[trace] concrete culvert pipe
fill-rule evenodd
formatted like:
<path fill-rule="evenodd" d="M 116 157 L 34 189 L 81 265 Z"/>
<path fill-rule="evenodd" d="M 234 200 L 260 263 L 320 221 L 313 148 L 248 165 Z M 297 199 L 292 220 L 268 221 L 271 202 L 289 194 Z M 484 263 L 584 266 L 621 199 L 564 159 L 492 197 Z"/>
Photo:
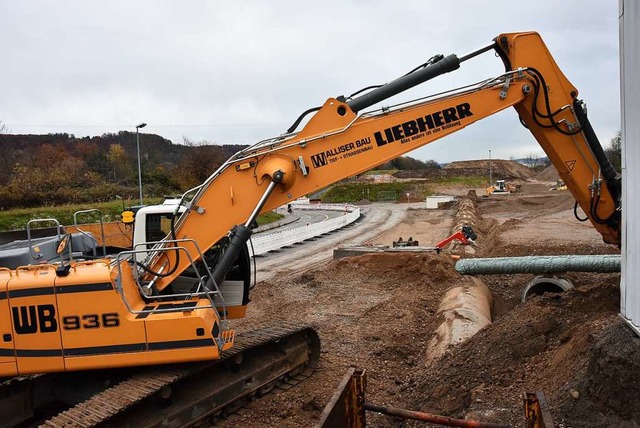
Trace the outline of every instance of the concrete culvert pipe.
<path fill-rule="evenodd" d="M 566 291 L 574 287 L 570 280 L 560 277 L 556 277 L 538 276 L 528 283 L 522 292 L 521 301 L 524 302 L 533 295 L 541 295 L 545 293 L 558 293 Z"/>
<path fill-rule="evenodd" d="M 492 322 L 491 310 L 492 304 L 492 298 L 491 293 L 487 286 L 479 278 L 471 278 L 471 281 L 463 280 L 457 285 L 447 290 L 435 314 L 444 320 L 436 330 L 428 346 L 425 360 L 428 364 L 443 356 L 449 347 L 462 343 Z"/>

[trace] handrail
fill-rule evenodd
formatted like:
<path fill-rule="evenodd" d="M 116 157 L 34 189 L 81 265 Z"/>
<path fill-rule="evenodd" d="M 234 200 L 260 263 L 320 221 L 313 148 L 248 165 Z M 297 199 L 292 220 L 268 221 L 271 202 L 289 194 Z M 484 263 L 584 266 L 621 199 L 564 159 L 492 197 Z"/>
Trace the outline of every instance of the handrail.
<path fill-rule="evenodd" d="M 178 240 L 171 240 L 155 241 L 136 244 L 136 246 L 156 245 L 167 243 L 189 243 L 194 245 L 199 256 L 199 260 L 203 260 L 203 265 L 207 271 L 207 275 L 203 277 L 195 265 L 195 261 L 185 247 L 181 246 L 176 246 L 164 248 L 156 248 L 140 250 L 135 249 L 124 251 L 118 254 L 116 259 L 116 263 L 118 267 L 118 274 L 116 278 L 116 290 L 122 293 L 126 304 L 131 313 L 136 314 L 149 312 L 151 311 L 137 311 L 132 309 L 124 297 L 124 293 L 122 289 L 122 270 L 121 266 L 125 258 L 130 257 L 133 259 L 133 263 L 137 264 L 136 254 L 148 254 L 151 250 L 160 253 L 170 251 L 184 251 L 196 273 L 199 284 L 196 292 L 190 293 L 182 293 L 160 296 L 148 296 L 146 291 L 140 283 L 140 268 L 134 269 L 134 279 L 141 295 L 146 299 L 151 300 L 155 300 L 168 297 L 178 298 L 206 297 L 210 300 L 211 306 L 203 306 L 195 309 L 202 309 L 211 307 L 215 309 L 219 319 L 226 320 L 226 305 L 224 298 L 217 283 L 213 282 L 215 289 L 200 291 L 206 281 L 206 277 L 211 277 L 211 272 L 209 267 L 204 261 L 204 257 L 196 241 L 192 239 L 180 239 Z M 210 295 L 216 295 L 220 300 L 223 312 L 223 316 L 221 317 Z M 163 310 L 157 309 L 153 312 L 170 312 L 183 311 L 173 309 Z"/>
<path fill-rule="evenodd" d="M 213 281 L 215 290 L 210 290 L 198 291 L 194 293 L 183 293 L 160 296 L 148 296 L 140 283 L 140 268 L 133 269 L 134 275 L 134 280 L 143 299 L 152 300 L 163 298 L 180 298 L 189 299 L 206 297 L 209 301 L 209 305 L 203 306 L 195 306 L 191 308 L 178 307 L 176 308 L 155 308 L 148 310 L 137 310 L 133 309 L 127 300 L 123 288 L 122 279 L 123 275 L 122 270 L 122 265 L 126 258 L 131 259 L 133 263 L 137 264 L 136 258 L 136 254 L 147 254 L 151 251 L 156 251 L 157 254 L 168 251 L 184 251 L 198 277 L 199 284 L 197 290 L 204 286 L 206 278 L 200 275 L 194 261 L 185 247 L 176 245 L 179 243 L 192 243 L 196 249 L 209 277 L 212 277 L 210 270 L 197 243 L 192 239 L 180 239 L 178 240 L 173 240 L 146 242 L 137 244 L 136 246 L 141 246 L 149 244 L 155 245 L 165 243 L 174 243 L 176 246 L 165 248 L 154 248 L 151 250 L 132 250 L 124 251 L 118 254 L 116 259 L 117 269 L 117 275 L 114 281 L 116 287 L 116 291 L 121 294 L 124 303 L 128 311 L 133 314 L 159 313 L 180 312 L 207 309 L 213 309 L 216 317 L 220 322 L 221 327 L 219 335 L 215 339 L 219 350 L 222 350 L 225 343 L 222 333 L 227 323 L 227 315 L 226 304 L 223 296 L 217 284 Z M 222 317 L 212 297 L 212 295 L 219 296 L 222 308 Z"/>
<path fill-rule="evenodd" d="M 105 240 L 106 242 L 104 228 L 103 215 L 101 211 L 97 209 L 88 209 L 76 211 L 73 215 L 74 225 L 79 232 L 86 236 L 90 236 L 89 234 L 81 229 L 80 228 L 77 222 L 77 214 L 86 214 L 96 212 L 99 214 L 101 233 L 103 252 L 103 256 L 106 256 L 106 247 Z M 96 251 L 94 246 L 93 251 L 93 256 L 96 256 Z"/>

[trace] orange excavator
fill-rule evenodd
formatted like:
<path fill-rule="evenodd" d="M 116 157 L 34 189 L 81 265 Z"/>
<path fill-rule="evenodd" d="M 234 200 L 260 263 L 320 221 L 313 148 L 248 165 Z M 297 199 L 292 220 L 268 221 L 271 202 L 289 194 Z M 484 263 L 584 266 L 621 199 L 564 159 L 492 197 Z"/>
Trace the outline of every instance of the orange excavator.
<path fill-rule="evenodd" d="M 29 374 L 217 360 L 231 352 L 238 338 L 229 320 L 245 317 L 252 285 L 251 260 L 247 246 L 257 214 L 275 208 L 444 137 L 507 108 L 514 107 L 523 125 L 529 129 L 558 171 L 580 207 L 607 243 L 620 245 L 620 179 L 606 157 L 589 122 L 577 89 L 566 79 L 537 32 L 499 34 L 490 44 L 465 55 L 436 56 L 407 74 L 387 84 L 365 88 L 348 97 L 329 98 L 322 106 L 308 110 L 282 135 L 262 141 L 235 154 L 199 186 L 185 193 L 181 203 L 183 213 L 172 216 L 171 233 L 160 241 L 147 243 L 108 259 L 26 265 L 14 269 L 0 268 L 0 378 Z M 393 96 L 443 74 L 455 71 L 464 63 L 485 52 L 498 54 L 505 66 L 504 74 L 445 93 L 372 110 L 367 109 Z M 268 339 L 273 342 L 298 335 L 298 330 Z M 297 130 L 306 115 L 314 114 L 301 130 Z M 245 358 L 252 348 L 244 346 Z M 313 352 L 303 347 L 305 355 Z"/>

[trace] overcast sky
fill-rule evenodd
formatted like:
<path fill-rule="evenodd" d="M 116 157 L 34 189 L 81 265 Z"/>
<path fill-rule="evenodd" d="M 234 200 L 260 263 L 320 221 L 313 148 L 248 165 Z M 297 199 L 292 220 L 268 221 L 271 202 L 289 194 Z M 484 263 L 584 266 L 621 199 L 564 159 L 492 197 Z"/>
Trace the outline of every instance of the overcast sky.
<path fill-rule="evenodd" d="M 249 144 L 282 133 L 304 109 L 322 104 L 329 96 L 347 95 L 367 85 L 384 83 L 402 75 L 437 53 L 462 55 L 488 43 L 501 32 L 534 30 L 540 32 L 556 61 L 588 105 L 589 117 L 602 143 L 608 143 L 619 127 L 618 1 L 614 0 L 538 0 L 532 3 L 505 1 L 265 1 L 24 1 L 0 0 L 0 119 L 14 134 L 66 132 L 80 137 L 124 130 L 134 131 L 136 123 L 147 122 L 145 130 L 181 144 L 184 137 L 197 142 Z M 529 132 L 520 125 L 514 110 L 510 109 L 409 154 L 414 157 L 442 162 L 487 157 L 489 148 L 495 158 L 521 157 L 541 150 Z M 500 59 L 489 55 L 462 64 L 461 69 L 412 90 L 398 100 L 411 99 L 501 74 L 504 70 Z"/>

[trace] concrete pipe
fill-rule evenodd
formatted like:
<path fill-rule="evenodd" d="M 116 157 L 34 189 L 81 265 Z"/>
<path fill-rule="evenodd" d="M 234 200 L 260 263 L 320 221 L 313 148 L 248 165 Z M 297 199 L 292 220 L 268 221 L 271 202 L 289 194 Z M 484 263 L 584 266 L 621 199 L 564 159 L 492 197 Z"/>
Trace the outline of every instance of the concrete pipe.
<path fill-rule="evenodd" d="M 530 297 L 534 295 L 541 295 L 545 293 L 557 293 L 567 291 L 574 287 L 571 281 L 561 277 L 555 277 L 538 276 L 528 283 L 525 287 L 522 293 L 521 300 L 523 303 Z"/>
<path fill-rule="evenodd" d="M 491 313 L 492 299 L 490 291 L 484 283 L 477 278 L 472 278 L 468 283 L 450 288 L 445 294 L 436 312 L 436 316 L 441 316 L 445 319 L 436 330 L 434 337 L 430 341 L 427 351 L 427 363 L 434 361 L 443 355 L 449 347 L 463 342 L 474 335 L 480 330 L 492 322 Z"/>
<path fill-rule="evenodd" d="M 470 226 L 472 229 L 477 230 L 477 211 L 475 202 L 469 198 L 461 198 L 454 218 L 454 222 L 453 233 L 460 231 L 465 226 Z M 462 245 L 455 241 L 450 244 L 449 250 L 456 252 L 463 252 L 467 254 L 475 254 L 475 249 L 469 245 Z"/>

